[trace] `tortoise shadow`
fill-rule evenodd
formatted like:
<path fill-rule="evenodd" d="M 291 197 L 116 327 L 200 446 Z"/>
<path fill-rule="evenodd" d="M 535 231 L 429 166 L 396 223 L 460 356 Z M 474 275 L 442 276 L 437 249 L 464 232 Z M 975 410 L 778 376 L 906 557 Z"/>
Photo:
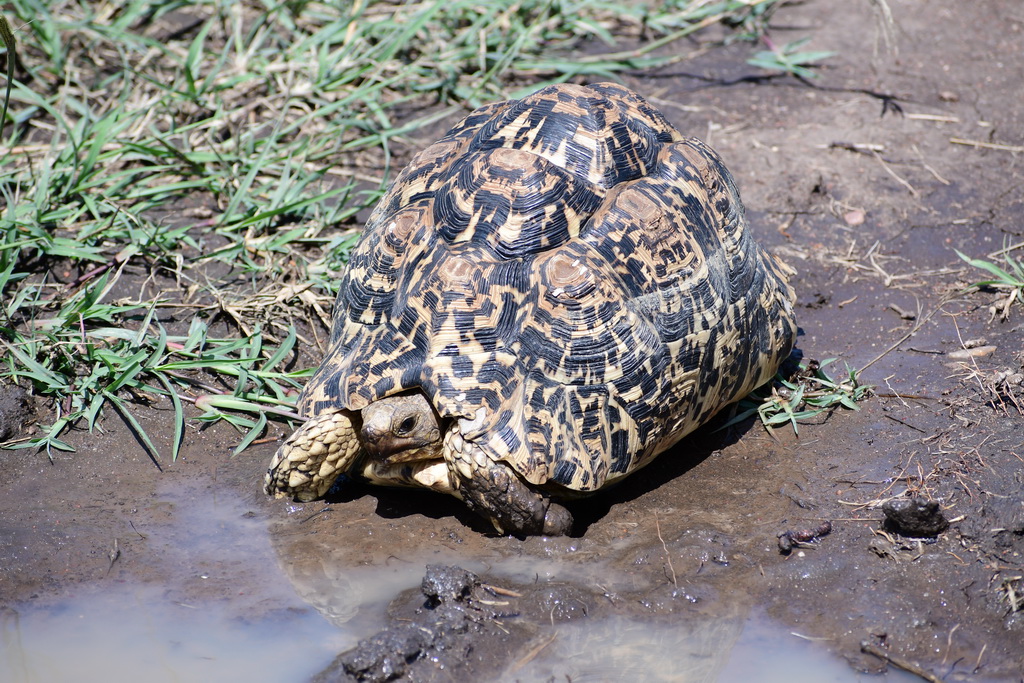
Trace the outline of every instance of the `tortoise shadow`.
<path fill-rule="evenodd" d="M 627 477 L 619 483 L 590 497 L 580 499 L 569 504 L 569 508 L 574 516 L 573 537 L 584 536 L 590 526 L 607 515 L 613 505 L 633 500 L 657 489 L 675 479 L 682 476 L 712 455 L 738 442 L 758 421 L 754 415 L 730 425 L 739 407 L 739 400 L 724 407 L 713 417 L 674 446 L 658 456 L 640 471 Z M 783 377 L 791 377 L 800 370 L 804 352 L 795 344 L 789 355 L 777 371 Z M 761 385 L 758 389 L 770 386 L 777 381 L 774 377 Z M 797 338 L 803 337 L 806 333 L 798 325 Z"/>
<path fill-rule="evenodd" d="M 753 417 L 735 425 L 724 426 L 731 417 L 731 411 L 726 409 L 659 456 L 640 471 L 625 478 L 620 482 L 591 496 L 563 502 L 575 518 L 571 537 L 583 537 L 591 525 L 603 519 L 613 506 L 639 498 L 682 476 L 715 453 L 737 442 L 755 422 Z M 411 488 L 383 487 L 348 478 L 343 475 L 323 499 L 326 503 L 343 504 L 369 495 L 376 499 L 376 514 L 386 520 L 397 520 L 418 515 L 440 522 L 455 522 L 474 532 L 492 536 L 497 534 L 490 523 L 469 510 L 463 502 L 452 496 Z"/>
<path fill-rule="evenodd" d="M 754 417 L 725 427 L 733 412 L 727 408 L 672 447 L 659 455 L 647 466 L 608 488 L 588 497 L 570 501 L 567 505 L 574 517 L 573 537 L 583 537 L 591 525 L 603 519 L 614 505 L 632 501 L 660 488 L 670 482 L 682 476 L 699 465 L 710 456 L 738 442 L 755 423 Z"/>
<path fill-rule="evenodd" d="M 395 520 L 418 515 L 441 522 L 457 523 L 475 532 L 493 535 L 495 531 L 491 524 L 469 510 L 462 501 L 452 496 L 424 489 L 378 486 L 342 475 L 324 497 L 323 502 L 342 505 L 369 496 L 376 500 L 376 514 L 383 519 Z"/>

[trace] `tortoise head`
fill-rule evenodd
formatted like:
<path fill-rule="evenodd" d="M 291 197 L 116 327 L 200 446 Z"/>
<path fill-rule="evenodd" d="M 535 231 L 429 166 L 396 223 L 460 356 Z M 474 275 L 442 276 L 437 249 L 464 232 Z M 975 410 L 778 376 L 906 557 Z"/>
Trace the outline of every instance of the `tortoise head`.
<path fill-rule="evenodd" d="M 441 420 L 424 394 L 418 390 L 376 400 L 362 410 L 361 441 L 370 458 L 387 463 L 393 463 L 435 459 L 439 457 L 443 432 Z"/>

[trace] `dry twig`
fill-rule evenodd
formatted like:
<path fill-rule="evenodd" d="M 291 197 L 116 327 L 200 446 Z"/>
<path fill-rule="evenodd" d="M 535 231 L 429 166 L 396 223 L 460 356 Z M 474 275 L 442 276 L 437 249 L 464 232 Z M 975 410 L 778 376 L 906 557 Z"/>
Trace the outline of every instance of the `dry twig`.
<path fill-rule="evenodd" d="M 942 679 L 935 675 L 927 671 L 920 666 L 906 659 L 894 654 L 886 652 L 880 648 L 866 641 L 862 641 L 861 646 L 861 651 L 872 655 L 881 659 L 898 668 L 918 676 L 930 683 L 943 683 Z"/>
<path fill-rule="evenodd" d="M 662 536 L 660 528 L 660 524 L 657 513 L 655 512 L 656 529 L 658 538 L 661 543 L 666 556 L 667 562 L 671 575 L 672 582 L 675 587 L 678 587 L 677 576 L 675 572 L 667 546 Z"/>
<path fill-rule="evenodd" d="M 997 143 L 991 143 L 980 141 L 976 141 L 958 138 L 950 138 L 950 143 L 979 148 L 1007 151 L 1017 153 L 1024 152 L 1024 146 L 1020 146 Z"/>

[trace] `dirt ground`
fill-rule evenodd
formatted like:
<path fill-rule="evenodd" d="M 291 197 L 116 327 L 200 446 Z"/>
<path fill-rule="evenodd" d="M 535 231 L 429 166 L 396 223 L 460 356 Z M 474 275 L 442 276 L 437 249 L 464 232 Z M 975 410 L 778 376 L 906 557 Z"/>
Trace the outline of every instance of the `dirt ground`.
<path fill-rule="evenodd" d="M 784 7 L 772 20 L 776 43 L 812 35 L 811 48 L 836 51 L 812 85 L 764 75 L 744 63 L 751 46 L 739 43 L 628 81 L 682 130 L 709 141 L 736 175 L 756 236 L 797 269 L 799 347 L 808 359 L 834 358 L 860 369 L 877 394 L 860 408 L 772 437 L 751 423 L 738 430 L 702 430 L 627 483 L 574 509 L 581 525 L 575 538 L 497 538 L 455 502 L 434 496 L 352 487 L 341 501 L 297 506 L 265 499 L 258 486 L 277 441 L 258 444 L 233 459 L 228 454 L 237 437 L 227 426 L 190 432 L 181 459 L 155 467 L 116 416 L 108 416 L 102 434 L 71 433 L 75 455 L 0 451 L 0 604 L 15 612 L 111 581 L 159 584 L 181 601 L 228 600 L 250 615 L 280 608 L 280 586 L 267 587 L 259 562 L 237 561 L 206 582 L 189 581 L 188 559 L 171 562 L 162 549 L 169 535 L 202 537 L 207 518 L 186 512 L 211 497 L 238 500 L 238 516 L 269 530 L 273 554 L 296 592 L 327 615 L 336 599 L 320 578 L 406 563 L 420 577 L 428 564 L 460 565 L 479 576 L 438 604 L 459 609 L 448 650 L 393 631 L 375 640 L 406 654 L 394 671 L 410 680 L 540 676 L 525 666 L 551 643 L 556 624 L 629 619 L 678 628 L 713 617 L 755 611 L 848 660 L 850 676 L 905 666 L 931 681 L 1024 681 L 1024 357 L 1024 306 L 1012 305 L 1002 319 L 1003 292 L 961 292 L 983 276 L 959 259 L 954 250 L 979 258 L 1024 241 L 1024 58 L 1024 7 L 1008 0 L 888 0 L 895 21 L 889 32 L 875 3 L 815 1 Z M 883 525 L 882 502 L 911 496 L 937 501 L 950 526 L 931 543 L 904 537 Z M 416 590 L 394 594 L 391 628 L 423 618 L 425 597 Z M 816 527 L 827 519 L 832 533 L 785 555 L 779 550 L 778 534 Z M 167 414 L 157 408 L 141 416 L 151 434 L 171 439 Z M 355 670 L 327 657 L 320 680 L 343 680 Z M 5 431 L 20 420 L 17 397 L 0 402 Z M 502 614 L 492 603 L 515 601 Z M 177 490 L 173 505 L 159 492 Z"/>

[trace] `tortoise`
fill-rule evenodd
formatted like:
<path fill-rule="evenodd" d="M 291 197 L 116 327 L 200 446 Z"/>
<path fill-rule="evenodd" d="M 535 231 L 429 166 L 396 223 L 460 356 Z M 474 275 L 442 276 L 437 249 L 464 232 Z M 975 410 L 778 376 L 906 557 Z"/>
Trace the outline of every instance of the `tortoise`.
<path fill-rule="evenodd" d="M 716 153 L 695 137 L 685 137 L 642 97 L 619 84 L 553 85 L 521 99 L 490 104 L 473 111 L 438 141 L 420 152 L 392 183 L 368 219 L 341 279 L 328 352 L 300 396 L 299 411 L 309 419 L 277 450 L 263 484 L 267 494 L 305 501 L 323 497 L 341 472 L 384 485 L 424 487 L 455 496 L 505 534 L 569 534 L 573 517 L 560 502 L 595 492 L 641 468 L 721 410 L 771 378 L 790 353 L 796 336 L 790 268 L 753 241 L 733 177 Z"/>

